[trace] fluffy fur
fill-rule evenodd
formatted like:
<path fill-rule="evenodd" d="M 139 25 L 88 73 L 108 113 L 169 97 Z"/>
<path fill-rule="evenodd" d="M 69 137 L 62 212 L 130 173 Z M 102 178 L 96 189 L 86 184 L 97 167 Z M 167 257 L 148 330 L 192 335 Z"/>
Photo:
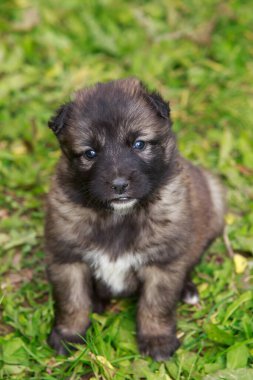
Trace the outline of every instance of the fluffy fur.
<path fill-rule="evenodd" d="M 222 189 L 218 181 L 207 172 L 194 166 L 179 155 L 172 131 L 169 107 L 159 94 L 150 92 L 136 79 L 131 78 L 97 85 L 77 92 L 73 101 L 62 106 L 49 122 L 49 126 L 57 136 L 63 153 L 60 159 L 48 198 L 45 234 L 49 279 L 52 285 L 55 302 L 55 323 L 48 342 L 60 353 L 66 353 L 65 342 L 82 342 L 80 335 L 84 335 L 89 323 L 90 310 L 101 311 L 110 298 L 139 294 L 137 318 L 137 338 L 141 353 L 160 361 L 171 356 L 179 344 L 176 334 L 176 304 L 180 298 L 191 303 L 197 302 L 197 292 L 190 280 L 190 273 L 206 248 L 223 231 L 224 202 Z M 97 154 L 91 159 L 85 154 L 91 150 Z M 144 142 L 144 147 L 136 149 L 136 141 Z"/>

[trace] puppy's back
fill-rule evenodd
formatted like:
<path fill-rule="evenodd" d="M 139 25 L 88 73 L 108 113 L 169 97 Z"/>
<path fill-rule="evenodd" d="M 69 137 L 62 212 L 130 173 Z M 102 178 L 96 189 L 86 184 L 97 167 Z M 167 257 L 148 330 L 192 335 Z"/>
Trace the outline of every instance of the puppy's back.
<path fill-rule="evenodd" d="M 192 165 L 189 161 L 182 159 L 183 170 L 184 174 L 184 181 L 189 193 L 189 207 L 191 210 L 191 221 L 195 235 L 195 245 L 193 255 L 197 254 L 197 251 L 206 249 L 212 242 L 215 238 L 222 234 L 224 226 L 224 217 L 226 208 L 225 205 L 225 191 L 217 178 L 205 169 Z"/>

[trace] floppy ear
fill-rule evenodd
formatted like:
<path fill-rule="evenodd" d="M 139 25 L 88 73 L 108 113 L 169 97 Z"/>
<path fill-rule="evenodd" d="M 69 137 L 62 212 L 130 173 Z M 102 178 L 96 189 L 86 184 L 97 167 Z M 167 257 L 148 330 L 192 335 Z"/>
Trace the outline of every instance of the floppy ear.
<path fill-rule="evenodd" d="M 151 92 L 153 93 L 149 93 L 145 94 L 145 97 L 148 103 L 152 106 L 159 116 L 160 116 L 165 119 L 170 120 L 170 112 L 169 103 L 166 103 L 160 95 L 160 94 L 156 92 Z"/>
<path fill-rule="evenodd" d="M 57 111 L 55 113 L 51 118 L 48 123 L 48 127 L 51 128 L 57 137 L 64 127 L 67 121 L 69 112 L 71 105 L 71 103 L 67 103 L 59 107 Z"/>

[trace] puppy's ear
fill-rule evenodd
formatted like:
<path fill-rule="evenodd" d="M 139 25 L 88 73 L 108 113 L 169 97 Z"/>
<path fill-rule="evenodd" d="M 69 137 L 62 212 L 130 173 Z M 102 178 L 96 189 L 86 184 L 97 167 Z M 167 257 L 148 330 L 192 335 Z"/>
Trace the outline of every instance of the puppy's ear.
<path fill-rule="evenodd" d="M 170 110 L 169 103 L 166 103 L 160 95 L 160 94 L 156 92 L 152 92 L 150 93 L 146 93 L 145 96 L 146 100 L 153 108 L 157 113 L 160 116 L 165 119 L 170 120 Z"/>
<path fill-rule="evenodd" d="M 63 129 L 67 122 L 69 113 L 71 107 L 71 103 L 67 103 L 59 107 L 58 109 L 55 113 L 51 118 L 48 123 L 48 127 L 51 128 L 57 137 Z"/>

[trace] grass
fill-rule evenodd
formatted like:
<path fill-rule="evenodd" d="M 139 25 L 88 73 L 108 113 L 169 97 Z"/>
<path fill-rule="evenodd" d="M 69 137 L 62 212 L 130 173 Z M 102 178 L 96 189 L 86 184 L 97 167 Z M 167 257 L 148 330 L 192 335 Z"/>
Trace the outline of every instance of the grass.
<path fill-rule="evenodd" d="M 253 35 L 252 31 L 253 15 L 251 2 L 236 0 L 172 0 L 142 1 L 104 0 L 90 1 L 70 0 L 2 0 L 0 16 L 0 80 L 0 248 L 1 262 L 0 379 L 7 379 L 128 379 L 196 380 L 233 379 L 248 380 L 253 378 L 253 290 L 253 130 L 252 125 L 253 103 Z M 47 121 L 54 109 L 76 89 L 100 81 L 137 75 L 152 88 L 158 89 L 170 102 L 179 145 L 184 156 L 220 175 L 228 190 L 227 234 L 232 248 L 238 255 L 231 259 L 221 239 L 214 244 L 196 269 L 194 277 L 201 296 L 201 302 L 198 308 L 181 304 L 178 309 L 178 333 L 183 343 L 171 360 L 160 363 L 139 356 L 135 339 L 135 300 L 114 301 L 104 315 L 92 315 L 92 325 L 82 346 L 70 358 L 56 357 L 45 342 L 53 320 L 52 297 L 46 280 L 43 247 L 43 235 L 44 201 L 53 169 L 59 155 L 57 143 L 51 131 L 47 129 Z"/>

